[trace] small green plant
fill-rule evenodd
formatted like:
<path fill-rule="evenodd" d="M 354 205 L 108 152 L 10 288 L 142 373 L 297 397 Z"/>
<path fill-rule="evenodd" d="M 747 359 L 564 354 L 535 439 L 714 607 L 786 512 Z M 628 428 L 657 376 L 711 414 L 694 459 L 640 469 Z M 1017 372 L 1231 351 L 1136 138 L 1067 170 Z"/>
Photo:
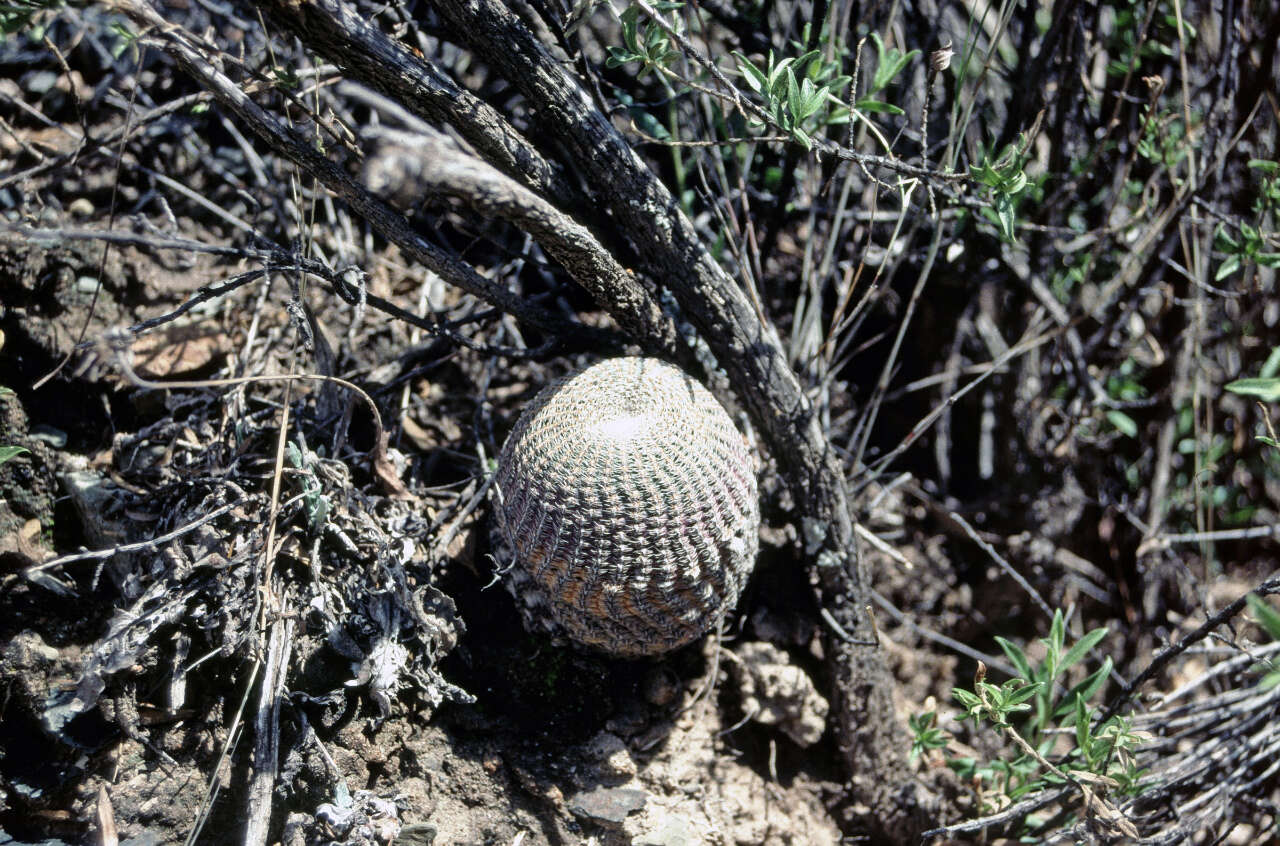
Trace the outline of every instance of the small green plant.
<path fill-rule="evenodd" d="M 852 78 L 841 73 L 839 63 L 823 60 L 822 51 L 812 50 L 798 56 L 778 59 L 771 50 L 764 66 L 757 65 L 739 51 L 733 53 L 740 74 L 749 88 L 761 97 L 763 107 L 775 124 L 807 147 L 812 147 L 812 136 L 818 127 L 847 123 L 854 115 L 865 120 L 865 113 L 903 114 L 902 109 L 880 98 L 882 93 L 921 51 L 904 52 L 885 46 L 879 35 L 873 33 L 870 37 L 877 54 L 876 65 L 872 80 L 865 94 L 853 103 L 853 115 L 842 97 Z M 844 49 L 836 49 L 836 55 L 844 55 Z"/>
<path fill-rule="evenodd" d="M 1214 248 L 1225 256 L 1215 275 L 1215 280 L 1219 282 L 1254 263 L 1267 268 L 1280 268 L 1280 253 L 1274 249 L 1277 239 L 1276 233 L 1265 231 L 1269 222 L 1273 222 L 1275 214 L 1280 210 L 1280 161 L 1255 159 L 1248 162 L 1248 167 L 1260 177 L 1253 206 L 1255 220 L 1251 223 L 1243 221 L 1230 224 L 1222 223 L 1215 229 Z"/>
<path fill-rule="evenodd" d="M 323 494 L 321 484 L 312 466 L 313 455 L 302 446 L 290 441 L 286 446 L 287 457 L 291 465 L 300 472 L 297 477 L 301 480 L 303 503 L 307 515 L 309 526 L 314 535 L 322 531 L 331 510 L 331 505 L 327 497 Z"/>
<path fill-rule="evenodd" d="M 30 29 L 32 37 L 38 40 L 41 34 L 35 26 L 35 18 L 39 12 L 56 9 L 62 5 L 62 0 L 11 0 L 0 4 L 0 36 L 13 35 Z"/>
<path fill-rule="evenodd" d="M 1185 121 L 1173 109 L 1164 109 L 1153 113 L 1150 109 L 1143 124 L 1143 130 L 1137 144 L 1137 152 L 1145 160 L 1154 165 L 1172 170 L 1186 158 L 1189 149 Z"/>
<path fill-rule="evenodd" d="M 1238 235 L 1233 235 L 1227 226 L 1220 224 L 1215 233 L 1215 248 L 1227 255 L 1215 274 L 1215 280 L 1220 281 L 1252 263 L 1271 268 L 1280 268 L 1280 252 L 1266 251 L 1267 241 L 1263 233 L 1257 228 L 1241 220 L 1237 228 Z"/>
<path fill-rule="evenodd" d="M 1178 19 L 1170 4 L 1164 1 L 1158 4 L 1168 10 L 1155 15 L 1150 28 L 1143 25 L 1148 12 L 1138 3 L 1131 0 L 1114 0 L 1105 4 L 1111 8 L 1115 17 L 1110 33 L 1106 36 L 1107 55 L 1115 57 L 1106 65 L 1108 75 L 1119 76 L 1139 71 L 1144 59 L 1162 60 L 1174 55 L 1173 45 L 1178 41 Z M 1188 42 L 1198 35 L 1190 22 L 1185 19 L 1181 22 L 1183 39 Z"/>
<path fill-rule="evenodd" d="M 909 715 L 908 720 L 908 726 L 912 733 L 913 739 L 910 756 L 913 761 L 923 754 L 937 750 L 946 749 L 950 739 L 948 734 L 937 725 L 937 713 L 934 709 L 918 715 Z"/>
<path fill-rule="evenodd" d="M 641 68 L 636 76 L 641 77 L 651 70 L 666 68 L 679 53 L 671 42 L 670 35 L 659 26 L 644 24 L 641 20 L 642 10 L 637 6 L 631 6 L 620 14 L 623 47 L 609 46 L 606 61 L 608 67 L 617 67 L 639 61 Z M 678 10 L 684 5 L 679 2 L 659 2 L 654 4 L 654 8 L 660 15 Z"/>
<path fill-rule="evenodd" d="M 1261 220 L 1268 214 L 1273 214 L 1280 210 L 1280 162 L 1268 160 L 1260 160 L 1256 159 L 1248 161 L 1248 167 L 1262 176 L 1253 209 Z"/>
<path fill-rule="evenodd" d="M 1280 401 L 1280 357 L 1280 346 L 1276 346 L 1271 352 L 1261 369 L 1258 377 L 1239 379 L 1225 385 L 1225 390 L 1241 395 L 1255 397 L 1261 403 L 1270 403 Z M 1275 435 L 1270 419 L 1266 417 L 1266 408 L 1261 406 L 1268 435 L 1257 435 L 1257 440 L 1266 445 L 1280 449 L 1280 442 Z"/>
<path fill-rule="evenodd" d="M 1059 611 L 1054 614 L 1048 637 L 1041 639 L 1045 654 L 1038 662 L 1032 662 L 1021 647 L 1004 638 L 995 638 L 1018 674 L 998 685 L 986 680 L 986 666 L 980 663 L 971 688 L 954 688 L 953 695 L 964 711 L 959 719 L 992 726 L 1012 741 L 1015 753 L 985 762 L 972 757 L 946 757 L 946 763 L 964 779 L 979 784 L 987 810 L 993 810 L 1068 779 L 1094 787 L 1105 786 L 1124 793 L 1137 792 L 1143 771 L 1132 754 L 1143 739 L 1127 718 L 1116 716 L 1098 725 L 1097 712 L 1089 703 L 1105 683 L 1113 664 L 1109 657 L 1076 684 L 1063 690 L 1062 681 L 1108 633 L 1104 627 L 1092 630 L 1068 648 L 1063 614 Z M 913 734 L 912 756 L 947 748 L 949 737 L 937 727 L 936 713 L 929 711 L 908 720 Z"/>
<path fill-rule="evenodd" d="M 823 122 L 832 103 L 838 105 L 840 101 L 835 93 L 849 83 L 848 76 L 830 76 L 830 68 L 820 61 L 820 53 L 814 49 L 796 58 L 789 57 L 778 60 L 770 50 L 765 68 L 758 67 L 740 52 L 733 52 L 740 73 L 748 86 L 762 98 L 764 108 L 777 126 L 807 147 L 811 146 L 812 125 Z"/>
<path fill-rule="evenodd" d="M 1132 358 L 1126 358 L 1106 379 L 1106 396 L 1120 404 L 1130 403 L 1146 399 L 1147 391 L 1141 380 L 1145 375 L 1141 366 Z M 1129 438 L 1137 438 L 1139 433 L 1139 425 L 1130 415 L 1118 408 L 1114 407 L 1105 409 L 1104 416 L 1108 424 L 1117 431 Z"/>
<path fill-rule="evenodd" d="M 136 62 L 140 59 L 139 46 L 140 34 L 123 22 L 115 22 L 110 25 L 110 30 L 116 35 L 118 39 L 111 49 L 113 58 L 119 59 L 125 52 L 129 53 L 132 61 Z"/>
<path fill-rule="evenodd" d="M 877 62 L 872 81 L 864 96 L 857 101 L 856 108 L 870 112 L 885 112 L 897 115 L 903 114 L 903 110 L 899 107 L 875 98 L 893 82 L 907 65 L 921 53 L 918 49 L 903 52 L 891 47 L 886 48 L 879 34 L 872 33 L 870 37 L 877 54 Z"/>
<path fill-rule="evenodd" d="M 1280 613 L 1267 602 L 1256 594 L 1251 593 L 1245 598 L 1256 622 L 1260 625 L 1273 641 L 1280 641 Z M 1258 685 L 1262 691 L 1268 691 L 1280 685 L 1280 666 L 1273 660 L 1267 659 L 1261 662 L 1258 669 L 1263 673 Z"/>
<path fill-rule="evenodd" d="M 970 167 L 973 178 L 988 189 L 991 206 L 982 210 L 985 216 L 998 227 L 1001 237 L 1007 242 L 1012 242 L 1014 238 L 1015 215 L 1018 204 L 1026 194 L 1030 184 L 1024 169 L 1028 156 L 1029 138 L 1024 133 L 1017 144 L 1010 144 L 997 156 L 992 156 L 990 151 L 984 148 L 979 163 Z"/>

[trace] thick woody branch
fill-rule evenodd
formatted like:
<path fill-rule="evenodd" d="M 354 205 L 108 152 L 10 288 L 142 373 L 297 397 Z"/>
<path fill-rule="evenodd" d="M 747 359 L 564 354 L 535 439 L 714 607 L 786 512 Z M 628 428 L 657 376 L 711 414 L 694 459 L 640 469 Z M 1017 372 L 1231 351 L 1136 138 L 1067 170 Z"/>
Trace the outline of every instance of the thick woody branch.
<path fill-rule="evenodd" d="M 145 0 L 115 0 L 110 5 L 150 30 L 145 36 L 175 60 L 182 69 L 213 94 L 217 101 L 277 152 L 313 176 L 370 223 L 377 232 L 405 252 L 406 256 L 438 274 L 444 281 L 481 298 L 537 328 L 553 334 L 588 333 L 596 330 L 567 320 L 543 308 L 531 305 L 513 292 L 478 273 L 455 254 L 423 238 L 399 212 L 364 188 L 306 139 L 264 110 L 219 69 L 221 63 L 217 52 L 206 48 L 187 32 L 166 22 Z"/>
<path fill-rule="evenodd" d="M 395 180 L 398 192 L 420 195 L 424 193 L 442 194 L 460 199 L 484 217 L 506 220 L 531 235 L 632 337 L 656 354 L 677 358 L 681 346 L 674 322 L 662 310 L 650 292 L 607 251 L 586 228 L 555 208 L 552 204 L 489 165 L 457 149 L 446 138 L 433 134 L 413 134 L 397 140 L 370 158 L 365 170 L 367 185 L 380 194 L 385 180 Z M 389 174 L 381 163 L 390 159 L 395 163 Z"/>
<path fill-rule="evenodd" d="M 459 86 L 425 59 L 413 53 L 358 14 L 349 5 L 335 0 L 309 0 L 305 3 L 282 0 L 268 0 L 257 5 L 304 40 L 307 45 L 344 70 L 350 79 L 358 80 L 405 106 L 409 111 L 428 122 L 451 125 L 491 165 L 564 208 L 571 207 L 572 193 L 551 163 L 492 107 Z"/>

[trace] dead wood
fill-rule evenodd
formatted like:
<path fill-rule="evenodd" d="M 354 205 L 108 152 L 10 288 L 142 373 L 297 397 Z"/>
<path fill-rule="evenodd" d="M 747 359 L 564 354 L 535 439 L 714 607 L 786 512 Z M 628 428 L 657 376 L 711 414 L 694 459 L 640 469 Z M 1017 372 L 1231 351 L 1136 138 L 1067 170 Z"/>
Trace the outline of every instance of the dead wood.
<path fill-rule="evenodd" d="M 416 55 L 359 16 L 349 5 L 335 0 L 313 0 L 307 3 L 273 2 L 258 4 L 301 38 L 305 44 L 342 68 L 351 77 L 385 94 L 422 119 L 450 125 L 493 166 L 560 205 L 571 204 L 574 194 L 554 165 L 492 107 L 458 85 L 421 55 Z"/>
<path fill-rule="evenodd" d="M 675 325 L 648 290 L 613 258 L 587 228 L 555 208 L 552 204 L 484 162 L 457 150 L 446 138 L 433 134 L 414 134 L 398 139 L 366 166 L 366 179 L 378 163 L 388 156 L 396 161 L 394 176 L 401 192 L 437 194 L 459 198 L 484 217 L 505 219 L 529 234 L 633 337 L 656 354 L 674 358 L 681 346 Z M 376 193 L 386 187 L 375 173 L 371 187 Z M 682 351 L 685 361 L 693 361 L 690 352 Z"/>
<path fill-rule="evenodd" d="M 484 276 L 447 249 L 433 243 L 416 232 L 403 215 L 359 185 L 349 174 L 316 148 L 312 142 L 270 115 L 219 69 L 218 51 L 180 28 L 168 23 L 148 4 L 139 0 L 116 0 L 110 5 L 149 29 L 160 47 L 224 106 L 281 155 L 289 159 L 346 202 L 388 240 L 398 245 L 408 256 L 427 267 L 451 284 L 479 297 L 533 325 L 554 334 L 585 331 L 581 327 L 528 302 Z"/>

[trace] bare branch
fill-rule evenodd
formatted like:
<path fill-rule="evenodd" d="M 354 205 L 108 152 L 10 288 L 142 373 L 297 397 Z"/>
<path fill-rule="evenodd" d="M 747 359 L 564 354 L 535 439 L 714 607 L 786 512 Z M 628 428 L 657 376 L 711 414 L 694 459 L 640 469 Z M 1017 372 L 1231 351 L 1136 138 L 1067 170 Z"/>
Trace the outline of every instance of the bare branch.
<path fill-rule="evenodd" d="M 264 110 L 220 70 L 220 57 L 180 28 L 169 24 L 144 0 L 112 0 L 110 7 L 129 16 L 150 30 L 144 37 L 172 56 L 185 71 L 209 90 L 219 102 L 273 148 L 312 175 L 366 219 L 381 235 L 399 246 L 407 255 L 433 271 L 446 281 L 495 305 L 540 329 L 557 334 L 580 332 L 581 327 L 546 310 L 530 304 L 506 288 L 484 277 L 455 254 L 428 241 L 415 231 L 403 216 L 359 185 L 342 169 L 305 139 Z"/>
<path fill-rule="evenodd" d="M 306 4 L 274 0 L 258 4 L 310 46 L 346 71 L 348 75 L 391 97 L 425 120 L 454 127 L 492 166 L 564 207 L 572 205 L 573 194 L 553 165 L 491 106 L 460 87 L 421 56 L 415 55 L 355 12 L 349 5 L 335 0 L 312 0 Z"/>
<path fill-rule="evenodd" d="M 460 151 L 439 134 L 417 134 L 393 138 L 393 144 L 370 157 L 364 172 L 371 191 L 382 193 L 384 175 L 380 163 L 389 159 L 395 162 L 394 177 L 400 189 L 416 194 L 427 192 L 444 194 L 461 199 L 482 215 L 507 220 L 532 235 L 551 256 L 610 313 L 623 329 L 656 353 L 674 358 L 680 341 L 674 322 L 664 314 L 655 298 L 595 238 L 591 232 L 545 200 L 487 164 Z"/>

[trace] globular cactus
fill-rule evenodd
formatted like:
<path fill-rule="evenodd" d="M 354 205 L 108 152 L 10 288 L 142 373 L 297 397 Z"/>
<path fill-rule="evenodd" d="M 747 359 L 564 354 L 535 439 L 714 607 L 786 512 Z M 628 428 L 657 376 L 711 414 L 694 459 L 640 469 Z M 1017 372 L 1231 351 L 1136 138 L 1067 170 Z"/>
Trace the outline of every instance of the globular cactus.
<path fill-rule="evenodd" d="M 655 655 L 683 646 L 709 630 L 734 604 L 753 566 L 758 546 L 759 506 L 753 457 L 747 443 L 721 405 L 703 386 L 676 367 L 656 359 L 631 357 L 604 361 L 547 386 L 524 412 L 501 451 L 494 495 L 494 539 L 508 584 L 530 629 L 543 629 L 606 653 L 628 658 Z"/>

